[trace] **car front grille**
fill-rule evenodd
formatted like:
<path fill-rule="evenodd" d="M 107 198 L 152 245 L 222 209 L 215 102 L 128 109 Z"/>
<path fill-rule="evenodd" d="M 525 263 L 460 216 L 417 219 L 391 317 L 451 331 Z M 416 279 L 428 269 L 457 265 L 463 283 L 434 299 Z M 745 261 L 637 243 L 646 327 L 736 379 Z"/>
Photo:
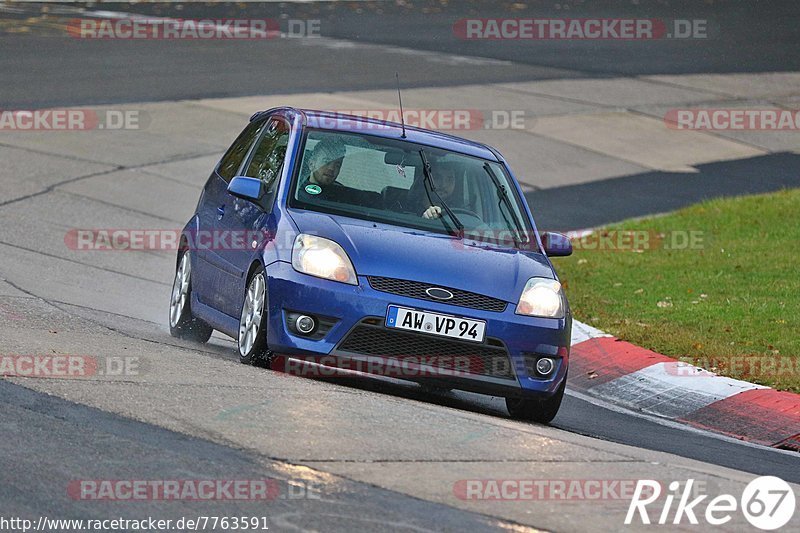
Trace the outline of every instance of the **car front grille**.
<path fill-rule="evenodd" d="M 368 279 L 371 287 L 378 291 L 419 299 L 443 303 L 467 308 L 497 312 L 501 312 L 505 310 L 507 303 L 502 300 L 462 290 L 447 288 L 446 289 L 453 294 L 453 298 L 449 300 L 443 300 L 431 297 L 425 291 L 430 288 L 446 288 L 426 283 L 392 278 L 370 276 Z"/>
<path fill-rule="evenodd" d="M 427 335 L 389 329 L 381 325 L 368 325 L 362 322 L 353 329 L 339 345 L 335 352 L 341 353 L 371 356 L 385 359 L 391 363 L 415 365 L 421 363 L 436 370 L 442 370 L 441 375 L 458 375 L 467 374 L 485 376 L 503 379 L 515 379 L 508 352 L 499 340 L 487 339 L 496 345 L 480 344 L 443 339 Z"/>

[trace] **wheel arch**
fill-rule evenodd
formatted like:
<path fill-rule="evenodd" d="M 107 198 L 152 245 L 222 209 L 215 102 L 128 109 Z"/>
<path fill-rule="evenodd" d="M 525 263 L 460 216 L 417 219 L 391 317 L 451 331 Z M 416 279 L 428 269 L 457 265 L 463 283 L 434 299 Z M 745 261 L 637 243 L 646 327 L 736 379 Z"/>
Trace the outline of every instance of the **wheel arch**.
<path fill-rule="evenodd" d="M 186 235 L 182 233 L 179 240 L 178 249 L 176 255 L 176 269 L 179 267 L 181 259 L 182 259 L 183 255 L 189 251 L 188 239 L 187 239 Z"/>
<path fill-rule="evenodd" d="M 266 267 L 260 259 L 254 259 L 248 269 L 245 278 L 245 286 L 246 288 L 253 276 L 258 270 L 260 268 L 266 271 Z"/>

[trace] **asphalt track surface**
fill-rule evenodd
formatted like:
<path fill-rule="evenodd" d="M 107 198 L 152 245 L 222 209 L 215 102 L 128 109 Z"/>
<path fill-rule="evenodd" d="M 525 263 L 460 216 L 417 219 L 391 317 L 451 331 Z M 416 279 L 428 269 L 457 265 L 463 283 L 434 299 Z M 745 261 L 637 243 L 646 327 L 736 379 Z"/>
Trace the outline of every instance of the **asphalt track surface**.
<path fill-rule="evenodd" d="M 579 2 L 570 9 L 556 9 L 557 2 L 462 2 L 440 3 L 348 2 L 242 4 L 184 4 L 179 11 L 169 5 L 101 3 L 101 9 L 156 16 L 191 18 L 255 18 L 319 20 L 322 37 L 358 43 L 397 46 L 406 50 L 440 52 L 493 61 L 427 66 L 412 53 L 403 58 L 374 49 L 337 47 L 334 61 L 324 47 L 308 43 L 309 39 L 273 39 L 265 43 L 248 41 L 182 42 L 169 41 L 131 42 L 83 41 L 78 39 L 52 38 L 44 30 L 3 34 L 0 88 L 4 104 L 21 107 L 115 103 L 247 95 L 395 87 L 395 72 L 401 73 L 403 87 L 454 85 L 506 81 L 668 74 L 797 71 L 800 67 L 799 40 L 794 23 L 800 15 L 800 6 L 790 1 L 728 2 L 643 2 Z M 454 35 L 453 22 L 466 17 L 580 17 L 621 17 L 707 21 L 708 37 L 701 40 L 588 41 L 463 40 Z M 7 25 L 26 22 L 32 10 L 6 11 Z M 61 13 L 56 5 L 49 11 L 51 18 Z M 61 10 L 67 19 L 76 14 Z"/>
<path fill-rule="evenodd" d="M 332 383 L 274 377 L 271 372 L 236 366 L 233 344 L 221 338 L 202 348 L 171 340 L 164 330 L 170 273 L 165 271 L 159 286 L 144 289 L 135 313 L 113 307 L 113 296 L 138 291 L 154 265 L 168 268 L 169 259 L 145 260 L 142 276 L 115 273 L 137 271 L 132 258 L 120 256 L 99 267 L 64 261 L 52 247 L 86 204 L 82 197 L 52 190 L 0 201 L 3 222 L 1 351 L 10 353 L 56 346 L 89 351 L 115 345 L 132 349 L 151 361 L 171 358 L 162 385 L 103 383 L 72 392 L 55 380 L 33 390 L 24 383 L 0 382 L 1 474 L 0 515 L 85 517 L 143 512 L 165 518 L 194 514 L 255 514 L 264 510 L 255 503 L 118 502 L 112 508 L 71 500 L 63 490 L 70 480 L 87 476 L 99 479 L 275 478 L 284 482 L 311 479 L 323 487 L 324 499 L 277 500 L 267 510 L 276 529 L 484 530 L 530 524 L 560 530 L 554 517 L 525 520 L 484 507 L 471 510 L 381 487 L 381 483 L 330 464 L 398 463 L 408 476 L 437 478 L 435 462 L 452 455 L 460 462 L 484 462 L 489 466 L 523 460 L 513 452 L 521 434 L 587 449 L 583 469 L 620 449 L 626 457 L 615 460 L 672 463 L 660 451 L 688 460 L 674 472 L 704 471 L 721 478 L 720 467 L 800 482 L 800 463 L 796 455 L 753 447 L 618 412 L 568 396 L 551 429 L 509 422 L 501 402 L 473 395 L 425 393 L 415 386 L 358 380 Z M 268 43 L 123 43 L 81 42 L 38 27 L 29 33 L 0 35 L 0 108 L 16 108 L 174 100 L 254 94 L 392 88 L 394 72 L 399 70 L 407 87 L 660 73 L 798 71 L 795 3 L 734 3 L 724 10 L 679 3 L 666 8 L 644 2 L 625 7 L 632 16 L 647 6 L 649 16 L 714 19 L 721 32 L 701 52 L 680 42 L 644 43 L 637 49 L 613 43 L 500 47 L 458 42 L 448 28 L 455 14 L 504 13 L 485 4 L 452 5 L 443 13 L 423 14 L 380 4 L 349 5 L 246 6 L 247 16 L 277 17 L 282 9 L 298 19 L 320 13 L 326 37 L 344 40 L 452 53 L 477 59 L 468 67 L 455 63 L 431 67 L 410 54 L 403 60 L 381 48 L 322 47 L 284 40 Z M 572 229 L 668 210 L 704 197 L 776 189 L 788 184 L 783 169 L 798 164 L 794 155 L 731 163 L 745 176 L 757 169 L 766 179 L 730 181 L 731 167 L 708 165 L 705 188 L 674 193 L 681 176 L 660 172 L 542 190 L 531 201 L 551 227 Z M 121 212 L 106 204 L 92 205 L 98 210 L 85 219 L 100 226 L 120 215 L 132 228 L 152 221 L 129 206 Z M 230 16 L 231 6 L 185 6 L 182 17 Z M 222 421 L 219 416 L 264 404 L 271 413 Z M 107 387 L 122 387 L 124 406 L 104 409 L 104 398 L 114 396 Z M 92 286 L 83 305 L 63 303 L 73 291 Z M 107 7 L 151 14 L 156 7 L 140 5 Z M 634 181 L 639 185 L 635 203 L 624 196 Z M 6 20 L 26 20 L 30 12 L 11 11 Z M 287 469 L 286 464 L 320 465 L 320 470 Z M 601 4 L 585 16 L 600 16 L 613 8 Z M 592 205 L 600 190 L 615 200 Z M 532 5 L 541 13 L 564 16 L 550 7 Z M 161 222 L 179 218 L 164 206 Z M 584 516 L 563 529 L 593 523 Z M 377 416 L 385 408 L 396 418 L 390 422 Z M 167 186 L 151 196 L 168 196 L 173 189 Z M 32 235 L 24 245 L 10 235 Z M 571 451 L 567 461 L 580 462 L 580 453 Z M 157 15 L 172 15 L 171 8 L 157 8 Z M 204 407 L 219 398 L 216 412 Z M 36 213 L 51 212 L 41 224 Z M 241 380 L 253 380 L 252 387 L 241 387 Z M 405 476 L 398 470 L 388 470 L 387 475 Z M 425 429 L 436 425 L 437 436 Z"/>

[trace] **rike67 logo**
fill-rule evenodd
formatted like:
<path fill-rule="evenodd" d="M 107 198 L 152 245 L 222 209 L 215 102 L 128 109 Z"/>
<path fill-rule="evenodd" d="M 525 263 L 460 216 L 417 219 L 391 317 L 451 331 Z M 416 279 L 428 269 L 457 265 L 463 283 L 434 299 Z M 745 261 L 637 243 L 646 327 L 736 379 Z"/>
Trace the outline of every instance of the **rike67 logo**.
<path fill-rule="evenodd" d="M 662 499 L 662 485 L 656 480 L 638 480 L 624 523 L 628 525 L 638 522 L 642 524 L 675 525 L 686 523 L 696 525 L 700 523 L 698 517 L 708 525 L 717 526 L 730 522 L 737 511 L 741 512 L 749 523 L 757 529 L 771 531 L 782 527 L 788 523 L 795 511 L 795 495 L 790 485 L 778 477 L 765 476 L 754 479 L 746 486 L 738 500 L 732 494 L 721 494 L 706 502 L 708 495 L 693 493 L 694 479 L 688 479 L 681 490 L 681 483 L 677 481 L 670 482 L 666 496 Z M 651 518 L 650 511 L 656 511 L 656 515 Z"/>

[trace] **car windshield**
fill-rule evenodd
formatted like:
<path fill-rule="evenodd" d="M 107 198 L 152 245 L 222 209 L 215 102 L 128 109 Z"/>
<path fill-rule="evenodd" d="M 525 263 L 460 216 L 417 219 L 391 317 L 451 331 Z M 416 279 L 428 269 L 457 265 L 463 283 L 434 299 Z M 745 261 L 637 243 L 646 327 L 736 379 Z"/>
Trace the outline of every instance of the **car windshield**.
<path fill-rule="evenodd" d="M 531 234 L 530 226 L 510 177 L 503 166 L 497 162 L 396 139 L 389 139 L 365 134 L 313 129 L 307 132 L 299 170 L 295 177 L 289 206 L 433 232 L 457 234 L 457 227 L 468 238 L 506 245 L 520 245 Z"/>

